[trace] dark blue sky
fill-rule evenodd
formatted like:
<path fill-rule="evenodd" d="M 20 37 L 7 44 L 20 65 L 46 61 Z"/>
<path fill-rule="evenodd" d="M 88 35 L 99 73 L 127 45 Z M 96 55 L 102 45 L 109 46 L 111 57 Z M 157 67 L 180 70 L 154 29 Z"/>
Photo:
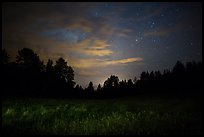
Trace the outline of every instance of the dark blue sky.
<path fill-rule="evenodd" d="M 177 60 L 184 62 L 191 61 L 202 61 L 202 3 L 158 3 L 142 2 L 122 3 L 105 2 L 101 3 L 3 3 L 2 28 L 2 47 L 6 49 L 11 56 L 12 60 L 14 60 L 18 50 L 24 47 L 32 48 L 46 64 L 48 58 L 55 60 L 61 57 L 65 58 L 69 65 L 73 67 L 75 71 L 75 81 L 79 84 L 85 87 L 91 80 L 96 87 L 100 82 L 102 85 L 106 78 L 113 74 L 117 75 L 121 79 L 133 79 L 135 75 L 138 77 L 141 72 L 145 70 L 158 70 L 169 69 L 173 67 Z"/>

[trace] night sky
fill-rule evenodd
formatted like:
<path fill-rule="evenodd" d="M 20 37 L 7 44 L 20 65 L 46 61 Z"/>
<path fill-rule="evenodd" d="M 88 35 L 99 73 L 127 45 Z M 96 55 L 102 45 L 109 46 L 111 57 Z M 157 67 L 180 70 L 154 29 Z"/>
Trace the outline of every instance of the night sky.
<path fill-rule="evenodd" d="M 96 87 L 100 82 L 101 84 L 112 74 L 117 75 L 120 80 L 138 77 L 142 71 L 160 70 L 172 68 L 178 59 L 184 63 L 190 61 L 202 61 L 202 3 L 152 3 L 148 2 L 142 3 L 115 3 L 105 2 L 103 3 L 3 3 L 2 22 L 2 48 L 6 49 L 11 57 L 11 61 L 14 61 L 18 50 L 25 47 L 33 49 L 40 57 L 45 64 L 49 58 L 55 62 L 59 57 L 63 57 L 68 63 L 68 65 L 72 66 L 75 72 L 75 82 L 86 87 L 91 80 Z"/>

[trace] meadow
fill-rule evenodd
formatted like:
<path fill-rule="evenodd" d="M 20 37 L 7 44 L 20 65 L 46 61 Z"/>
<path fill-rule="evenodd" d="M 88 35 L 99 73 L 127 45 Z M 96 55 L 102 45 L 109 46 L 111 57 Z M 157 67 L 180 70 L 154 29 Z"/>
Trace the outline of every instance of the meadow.
<path fill-rule="evenodd" d="M 201 97 L 188 95 L 186 96 L 162 95 L 159 96 L 155 95 L 144 96 L 146 95 L 139 95 L 134 97 L 127 97 L 111 99 L 57 99 L 17 98 L 3 99 L 2 104 L 2 134 L 7 135 L 19 135 L 23 134 L 42 135 L 202 135 L 202 103 Z"/>

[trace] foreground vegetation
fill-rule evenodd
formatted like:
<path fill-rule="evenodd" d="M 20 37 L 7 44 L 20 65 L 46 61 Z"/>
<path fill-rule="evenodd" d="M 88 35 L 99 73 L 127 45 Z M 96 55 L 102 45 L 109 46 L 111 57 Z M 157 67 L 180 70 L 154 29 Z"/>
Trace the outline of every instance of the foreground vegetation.
<path fill-rule="evenodd" d="M 92 135 L 98 134 L 105 135 L 114 134 L 155 135 L 202 135 L 201 122 L 202 117 L 201 110 L 201 97 L 193 96 L 192 95 L 186 96 L 164 95 L 160 96 L 154 95 L 145 96 L 141 94 L 136 97 L 130 97 L 114 99 L 99 100 L 83 99 L 33 99 L 4 99 L 2 103 L 2 128 L 3 134 L 33 134 L 42 135 L 47 134 L 58 135 L 70 135 L 68 134 L 77 135 Z"/>

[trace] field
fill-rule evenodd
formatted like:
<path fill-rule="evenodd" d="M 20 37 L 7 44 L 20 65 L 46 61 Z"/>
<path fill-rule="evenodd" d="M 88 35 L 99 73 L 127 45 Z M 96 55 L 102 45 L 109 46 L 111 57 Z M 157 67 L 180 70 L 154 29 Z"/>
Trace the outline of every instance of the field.
<path fill-rule="evenodd" d="M 3 134 L 9 135 L 14 134 L 16 135 L 21 134 L 44 135 L 119 135 L 190 135 L 202 135 L 202 103 L 201 97 L 187 96 L 176 96 L 172 95 L 154 96 L 147 96 L 141 95 L 136 97 L 127 97 L 115 99 L 105 99 L 101 100 L 87 99 L 30 99 L 32 98 L 24 99 L 3 99 L 2 104 L 2 128 Z"/>

